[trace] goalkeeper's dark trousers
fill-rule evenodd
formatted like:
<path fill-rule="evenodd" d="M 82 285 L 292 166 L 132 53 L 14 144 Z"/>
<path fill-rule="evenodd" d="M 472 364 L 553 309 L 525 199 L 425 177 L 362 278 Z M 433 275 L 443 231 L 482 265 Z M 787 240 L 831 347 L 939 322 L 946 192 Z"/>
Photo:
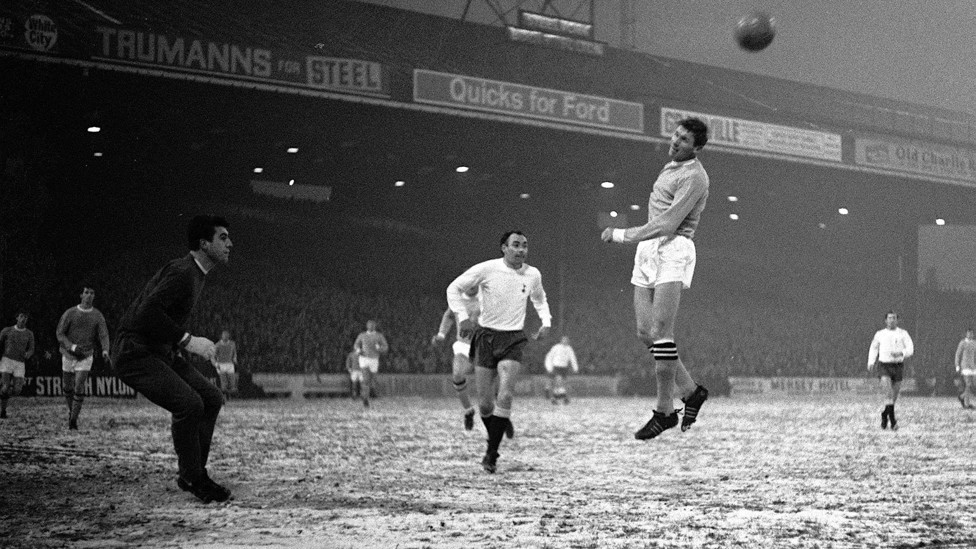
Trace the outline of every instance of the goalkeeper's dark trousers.
<path fill-rule="evenodd" d="M 204 474 L 209 455 L 216 420 L 224 401 L 220 388 L 216 386 L 179 355 L 166 356 L 141 352 L 127 353 L 124 347 L 119 353 L 114 365 L 118 378 L 155 404 L 172 413 L 172 435 L 175 452 L 178 457 L 179 476 L 189 482 L 194 483 Z"/>

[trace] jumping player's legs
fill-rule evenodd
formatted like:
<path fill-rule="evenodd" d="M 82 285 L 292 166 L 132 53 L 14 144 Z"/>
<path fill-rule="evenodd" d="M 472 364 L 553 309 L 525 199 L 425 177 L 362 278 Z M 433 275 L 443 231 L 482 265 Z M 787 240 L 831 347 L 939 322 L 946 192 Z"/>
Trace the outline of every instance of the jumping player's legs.
<path fill-rule="evenodd" d="M 638 336 L 651 351 L 654 357 L 655 373 L 657 381 L 657 411 L 670 415 L 674 410 L 675 391 L 682 400 L 690 395 L 696 390 L 696 385 L 676 353 L 666 359 L 660 357 L 669 353 L 666 348 L 670 342 L 670 348 L 677 349 L 674 345 L 674 325 L 679 305 L 682 286 L 682 282 L 668 282 L 657 286 L 653 289 L 635 286 L 634 303 Z"/>

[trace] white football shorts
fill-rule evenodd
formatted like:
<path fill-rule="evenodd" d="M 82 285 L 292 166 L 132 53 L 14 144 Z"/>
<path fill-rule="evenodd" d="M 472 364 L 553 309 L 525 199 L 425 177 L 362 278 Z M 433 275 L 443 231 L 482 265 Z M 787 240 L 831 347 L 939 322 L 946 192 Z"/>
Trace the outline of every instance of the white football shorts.
<path fill-rule="evenodd" d="M 25 377 L 25 363 L 5 357 L 0 358 L 0 373 L 6 373 L 11 374 L 15 377 L 21 378 Z"/>
<path fill-rule="evenodd" d="M 647 288 L 653 288 L 658 285 L 671 282 L 681 281 L 683 288 L 689 288 L 693 278 L 696 261 L 696 250 L 694 242 L 690 238 L 675 235 L 640 242 L 636 251 L 631 283 L 636 286 Z"/>
<path fill-rule="evenodd" d="M 364 370 L 368 369 L 372 373 L 377 373 L 379 368 L 379 358 L 375 357 L 359 356 L 359 362 L 360 368 Z"/>
<path fill-rule="evenodd" d="M 70 373 L 78 371 L 83 371 L 90 372 L 93 364 L 93 355 L 83 359 L 78 359 L 68 355 L 62 355 L 62 368 L 63 372 Z"/>

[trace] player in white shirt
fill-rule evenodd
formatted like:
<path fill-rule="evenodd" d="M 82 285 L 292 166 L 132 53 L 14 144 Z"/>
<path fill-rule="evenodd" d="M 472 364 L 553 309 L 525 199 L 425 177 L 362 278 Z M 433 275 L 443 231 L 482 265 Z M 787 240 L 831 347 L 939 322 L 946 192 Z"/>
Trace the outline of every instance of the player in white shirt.
<path fill-rule="evenodd" d="M 626 228 L 605 228 L 601 236 L 605 242 L 638 243 L 631 282 L 634 286 L 634 305 L 638 335 L 653 356 L 657 389 L 657 403 L 651 418 L 634 436 L 640 440 L 651 439 L 678 424 L 678 414 L 673 403 L 675 392 L 685 404 L 680 430 L 685 431 L 691 427 L 708 395 L 708 391 L 694 381 L 680 359 L 673 332 L 682 290 L 690 287 L 696 265 L 696 251 L 693 238 L 708 196 L 709 178 L 697 156 L 708 141 L 708 129 L 705 123 L 695 117 L 680 120 L 672 135 L 668 153 L 671 160 L 664 167 L 655 181 L 648 203 L 648 221 L 644 225 Z"/>
<path fill-rule="evenodd" d="M 470 268 L 452 282 L 447 289 L 447 301 L 459 324 L 459 336 L 464 337 L 471 336 L 471 359 L 474 363 L 479 399 L 479 410 L 488 434 L 488 447 L 481 464 L 488 473 L 495 473 L 500 443 L 506 432 L 512 433 L 511 414 L 515 381 L 521 366 L 523 350 L 528 341 L 524 331 L 527 301 L 531 301 L 543 324 L 532 339 L 543 339 L 551 330 L 551 315 L 539 270 L 525 263 L 528 252 L 528 240 L 520 231 L 508 231 L 500 239 L 502 258 L 482 262 Z M 477 326 L 469 316 L 465 304 L 466 297 L 475 288 L 480 295 L 481 311 Z M 496 378 L 498 382 L 497 400 L 494 388 Z"/>
<path fill-rule="evenodd" d="M 886 390 L 887 398 L 885 407 L 881 417 L 881 429 L 887 429 L 890 424 L 892 430 L 898 430 L 898 423 L 895 417 L 894 407 L 898 397 L 904 375 L 904 360 L 912 356 L 914 351 L 913 342 L 907 331 L 898 327 L 898 315 L 890 310 L 886 315 L 885 320 L 886 327 L 876 332 L 870 346 L 867 369 L 873 372 L 877 366 L 879 376 Z"/>
<path fill-rule="evenodd" d="M 560 342 L 556 344 L 550 349 L 545 358 L 544 365 L 547 372 L 551 375 L 553 380 L 552 397 L 551 401 L 555 406 L 561 399 L 565 405 L 569 404 L 565 380 L 571 368 L 574 373 L 579 373 L 577 357 L 572 347 L 568 336 L 562 336 Z"/>
<path fill-rule="evenodd" d="M 462 337 L 460 333 L 460 323 L 454 323 L 454 314 L 449 307 L 443 313 L 438 332 L 432 339 L 432 344 L 436 345 L 446 340 L 452 324 L 457 324 L 457 331 L 456 340 L 452 346 L 453 354 L 452 368 L 453 384 L 464 411 L 463 425 L 466 430 L 473 430 L 475 408 L 471 401 L 467 389 L 468 376 L 474 374 L 474 368 L 470 358 L 470 335 Z M 469 318 L 476 324 L 480 311 L 480 304 L 477 292 L 477 287 L 470 289 L 469 294 L 464 294 L 464 305 Z"/>

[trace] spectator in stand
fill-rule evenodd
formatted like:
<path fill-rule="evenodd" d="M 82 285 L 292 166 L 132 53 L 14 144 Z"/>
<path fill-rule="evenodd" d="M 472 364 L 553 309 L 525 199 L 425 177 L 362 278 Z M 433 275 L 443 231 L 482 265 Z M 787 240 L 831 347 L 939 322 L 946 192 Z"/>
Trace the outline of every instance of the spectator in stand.
<path fill-rule="evenodd" d="M 56 336 L 59 342 L 62 359 L 62 385 L 69 413 L 68 424 L 70 430 L 78 430 L 78 420 L 84 399 L 85 388 L 94 360 L 94 342 L 100 343 L 103 359 L 109 363 L 109 335 L 105 319 L 101 312 L 93 306 L 95 291 L 91 286 L 85 286 L 82 291 L 80 304 L 70 308 L 62 314 L 56 330 Z"/>
<path fill-rule="evenodd" d="M 25 378 L 26 362 L 34 355 L 34 337 L 32 331 L 26 327 L 28 316 L 26 312 L 19 312 L 16 316 L 16 324 L 0 330 L 0 349 L 2 353 L 0 360 L 0 419 L 7 419 L 7 407 L 9 398 L 20 394 L 23 389 Z"/>
<path fill-rule="evenodd" d="M 564 335 L 549 351 L 545 358 L 545 368 L 552 378 L 552 404 L 556 405 L 561 400 L 565 406 L 569 404 L 566 386 L 566 379 L 571 367 L 574 374 L 579 372 L 577 357 L 570 343 L 569 337 Z"/>

